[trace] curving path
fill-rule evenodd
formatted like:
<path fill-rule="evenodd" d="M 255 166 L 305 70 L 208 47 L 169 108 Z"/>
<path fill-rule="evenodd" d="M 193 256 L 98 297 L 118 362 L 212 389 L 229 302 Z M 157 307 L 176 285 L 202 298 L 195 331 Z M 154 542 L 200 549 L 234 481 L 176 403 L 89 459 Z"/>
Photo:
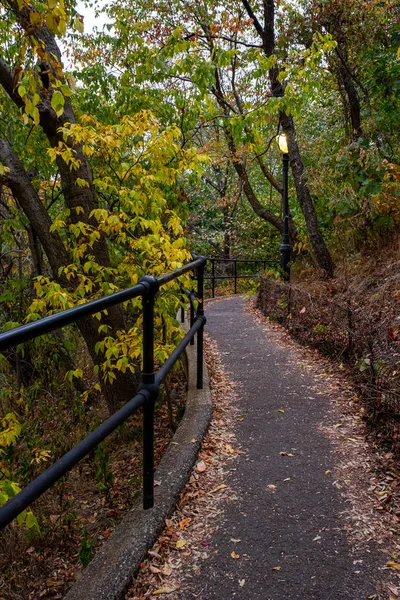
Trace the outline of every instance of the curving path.
<path fill-rule="evenodd" d="M 180 593 L 180 600 L 231 600 L 365 600 L 375 594 L 379 569 L 385 563 L 383 555 L 373 548 L 361 555 L 352 553 L 342 528 L 345 504 L 326 472 L 333 468 L 333 444 L 317 428 L 326 420 L 330 406 L 329 398 L 312 392 L 316 385 L 313 377 L 298 365 L 290 351 L 269 342 L 268 335 L 244 308 L 245 299 L 236 297 L 210 304 L 206 308 L 208 333 L 216 339 L 226 368 L 238 384 L 241 415 L 245 418 L 237 424 L 237 442 L 243 452 L 234 463 L 227 482 L 237 495 L 237 499 L 227 504 L 223 526 L 214 533 L 210 543 L 218 551 L 202 563 L 200 574 L 186 581 L 185 590 Z M 231 551 L 241 554 L 239 560 L 231 560 Z M 240 543 L 232 543 L 232 539 L 241 539 Z M 238 585 L 243 578 L 246 585 Z M 294 454 L 281 456 L 281 452 Z"/>

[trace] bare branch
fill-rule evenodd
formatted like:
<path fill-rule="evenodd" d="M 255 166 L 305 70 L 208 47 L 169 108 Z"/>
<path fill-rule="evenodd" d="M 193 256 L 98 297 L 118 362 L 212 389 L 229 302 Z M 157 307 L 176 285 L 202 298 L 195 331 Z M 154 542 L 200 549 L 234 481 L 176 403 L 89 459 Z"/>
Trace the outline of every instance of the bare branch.
<path fill-rule="evenodd" d="M 261 38 L 263 39 L 264 30 L 254 13 L 248 1 L 246 0 L 242 0 L 242 3 L 246 11 L 249 16 L 253 21 L 255 27 Z"/>

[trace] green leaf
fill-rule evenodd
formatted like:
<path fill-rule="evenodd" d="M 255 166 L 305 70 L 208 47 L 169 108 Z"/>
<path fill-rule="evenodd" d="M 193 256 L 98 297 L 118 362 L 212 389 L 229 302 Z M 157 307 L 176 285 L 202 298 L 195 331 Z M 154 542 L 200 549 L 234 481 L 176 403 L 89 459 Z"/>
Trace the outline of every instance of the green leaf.
<path fill-rule="evenodd" d="M 39 526 L 36 518 L 32 511 L 28 511 L 26 517 L 26 527 L 29 529 L 36 527 L 39 532 Z"/>
<path fill-rule="evenodd" d="M 65 99 L 63 95 L 60 91 L 56 90 L 53 94 L 51 100 L 51 105 L 53 109 L 58 117 L 62 115 L 64 111 Z"/>

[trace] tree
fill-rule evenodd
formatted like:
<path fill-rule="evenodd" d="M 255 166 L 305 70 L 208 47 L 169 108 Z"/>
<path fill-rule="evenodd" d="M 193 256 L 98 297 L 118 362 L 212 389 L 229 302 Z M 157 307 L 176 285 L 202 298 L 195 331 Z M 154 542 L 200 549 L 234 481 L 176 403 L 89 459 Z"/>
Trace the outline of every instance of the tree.
<path fill-rule="evenodd" d="M 305 220 L 309 237 L 319 266 L 329 275 L 333 274 L 334 266 L 328 250 L 321 234 L 311 196 L 304 167 L 296 137 L 294 119 L 282 106 L 280 110 L 279 120 L 283 130 L 287 137 L 288 143 L 290 163 L 296 187 L 297 195 Z M 273 57 L 276 49 L 275 40 L 275 5 L 274 0 L 264 0 L 262 10 L 264 26 L 258 19 L 250 3 L 246 0 L 242 0 L 243 5 L 253 23 L 254 28 L 261 40 L 263 52 L 267 58 Z M 275 62 L 271 66 L 268 73 L 272 97 L 277 98 L 283 98 L 285 94 L 285 88 L 281 80 L 279 68 Z"/>
<path fill-rule="evenodd" d="M 11 136 L 0 138 L 0 183 L 8 189 L 27 219 L 38 249 L 43 248 L 50 268 L 48 276 L 41 274 L 35 283 L 36 299 L 31 308 L 31 318 L 37 318 L 43 310 L 66 308 L 86 299 L 116 290 L 119 286 L 136 283 L 140 275 L 152 268 L 155 274 L 177 266 L 189 256 L 179 236 L 182 230 L 178 219 L 168 207 L 164 189 L 173 186 L 180 169 L 196 168 L 195 152 L 182 153 L 175 141 L 178 132 L 173 128 L 161 130 L 157 121 L 149 112 L 141 111 L 132 119 L 122 119 L 110 127 L 80 114 L 77 121 L 73 102 L 75 94 L 73 80 L 65 75 L 56 36 L 64 34 L 70 22 L 80 30 L 80 21 L 73 9 L 67 12 L 63 3 L 21 4 L 7 0 L 3 3 L 4 19 L 1 32 L 4 59 L 0 59 L 0 83 L 5 93 L 4 106 L 13 106 Z M 110 412 L 133 395 L 138 381 L 137 370 L 139 354 L 138 341 L 132 343 L 140 324 L 135 303 L 129 314 L 120 306 L 110 309 L 99 321 L 95 318 L 81 320 L 76 324 L 84 338 L 96 369 L 102 376 L 102 387 Z M 46 207 L 43 201 L 40 177 L 31 177 L 24 165 L 28 158 L 40 167 L 45 163 L 47 182 L 58 191 L 57 201 Z M 21 141 L 25 139 L 39 145 L 43 152 L 37 158 L 31 153 L 36 149 Z M 172 303 L 164 299 L 164 307 L 171 311 Z"/>

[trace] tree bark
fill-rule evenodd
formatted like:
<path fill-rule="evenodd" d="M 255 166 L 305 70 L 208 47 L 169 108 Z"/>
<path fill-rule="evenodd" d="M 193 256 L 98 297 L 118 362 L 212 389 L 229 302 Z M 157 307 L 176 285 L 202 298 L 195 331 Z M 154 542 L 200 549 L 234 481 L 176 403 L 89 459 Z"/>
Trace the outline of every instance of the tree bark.
<path fill-rule="evenodd" d="M 339 84 L 341 84 L 345 92 L 347 99 L 348 114 L 346 114 L 346 118 L 350 117 L 351 127 L 352 131 L 351 136 L 352 140 L 357 140 L 362 134 L 361 108 L 359 96 L 349 62 L 346 33 L 338 15 L 331 14 L 326 17 L 325 25 L 329 33 L 331 33 L 337 44 L 334 62 L 334 68 Z"/>
<path fill-rule="evenodd" d="M 58 234 L 50 230 L 52 221 L 46 209 L 40 199 L 20 161 L 8 143 L 0 139 L 0 162 L 10 170 L 0 177 L 0 184 L 5 185 L 11 190 L 34 229 L 47 256 L 54 279 L 67 290 L 71 285 L 59 270 L 72 262 Z M 118 374 L 117 378 L 112 385 L 107 381 L 102 381 L 102 388 L 110 413 L 114 412 L 119 405 L 132 397 L 139 382 L 139 377 L 129 372 Z M 77 326 L 84 338 L 94 364 L 99 366 L 103 363 L 102 356 L 96 352 L 96 343 L 105 337 L 98 332 L 99 322 L 93 318 L 85 318 L 77 322 Z M 111 327 L 111 335 L 115 334 L 117 330 L 124 328 L 124 322 L 120 317 L 121 311 L 109 310 L 107 316 L 103 315 L 103 321 Z"/>
<path fill-rule="evenodd" d="M 282 110 L 279 115 L 282 128 L 288 139 L 289 157 L 299 203 L 304 216 L 308 234 L 313 248 L 316 260 L 320 268 L 329 276 L 333 275 L 334 265 L 319 228 L 318 222 L 306 177 L 304 167 L 296 138 L 293 117 Z M 243 5 L 252 21 L 255 29 L 261 39 L 264 53 L 267 57 L 271 57 L 275 51 L 275 11 L 274 0 L 263 0 L 264 25 L 262 25 L 256 16 L 248 0 L 242 0 Z M 269 79 L 272 96 L 277 98 L 284 96 L 284 87 L 279 79 L 279 68 L 275 66 L 269 70 Z"/>
<path fill-rule="evenodd" d="M 239 156 L 234 138 L 227 124 L 223 124 L 223 129 L 229 152 L 232 164 L 237 174 L 244 193 L 253 210 L 257 216 L 273 225 L 280 232 L 282 228 L 282 224 L 281 219 L 268 209 L 262 206 L 252 186 L 245 166 Z M 227 117 L 229 116 L 228 110 L 224 100 L 222 88 L 220 82 L 218 71 L 216 69 L 215 76 L 216 85 L 213 91 L 216 99 L 219 105 Z M 293 243 L 297 236 L 297 231 L 291 219 L 290 229 L 291 241 Z"/>
<path fill-rule="evenodd" d="M 51 106 L 51 98 L 54 91 L 50 82 L 58 81 L 65 83 L 62 73 L 61 53 L 54 36 L 45 25 L 41 27 L 32 27 L 31 15 L 32 9 L 27 4 L 20 9 L 18 4 L 12 0 L 6 0 L 22 29 L 39 42 L 49 74 L 49 87 L 38 89 L 40 100 L 38 107 L 40 118 L 40 124 L 52 147 L 57 147 L 60 142 L 72 148 L 80 166 L 72 170 L 60 156 L 56 159 L 60 175 L 65 205 L 70 209 L 70 218 L 72 222 L 80 221 L 97 228 L 97 223 L 89 214 L 99 206 L 88 161 L 83 153 L 81 145 L 70 139 L 65 140 L 59 129 L 69 123 L 75 123 L 75 117 L 70 98 L 65 96 L 64 113 L 58 117 Z M 40 240 L 50 264 L 54 277 L 64 286 L 69 287 L 63 276 L 58 274 L 59 269 L 71 263 L 60 237 L 50 231 L 51 221 L 50 217 L 37 195 L 19 160 L 3 140 L 0 146 L 0 151 L 7 155 L 12 167 L 8 185 L 16 196 Z M 111 413 L 119 404 L 128 400 L 134 395 L 139 377 L 128 372 L 119 374 L 113 385 L 102 381 L 102 387 Z M 77 324 L 87 344 L 91 356 L 95 364 L 101 363 L 101 357 L 95 352 L 95 346 L 101 337 L 98 333 L 98 323 L 91 319 L 84 319 Z M 24 102 L 17 92 L 12 72 L 4 61 L 0 59 L 0 83 L 11 99 L 20 108 L 24 108 Z M 110 326 L 110 335 L 115 335 L 117 331 L 126 328 L 125 313 L 122 306 L 117 306 L 108 310 L 108 314 L 103 316 L 103 322 Z M 102 234 L 91 250 L 97 262 L 104 267 L 110 267 L 110 260 L 105 236 Z M 90 187 L 82 187 L 77 184 L 77 178 L 85 180 Z M 76 210 L 79 206 L 83 209 L 83 213 Z"/>

